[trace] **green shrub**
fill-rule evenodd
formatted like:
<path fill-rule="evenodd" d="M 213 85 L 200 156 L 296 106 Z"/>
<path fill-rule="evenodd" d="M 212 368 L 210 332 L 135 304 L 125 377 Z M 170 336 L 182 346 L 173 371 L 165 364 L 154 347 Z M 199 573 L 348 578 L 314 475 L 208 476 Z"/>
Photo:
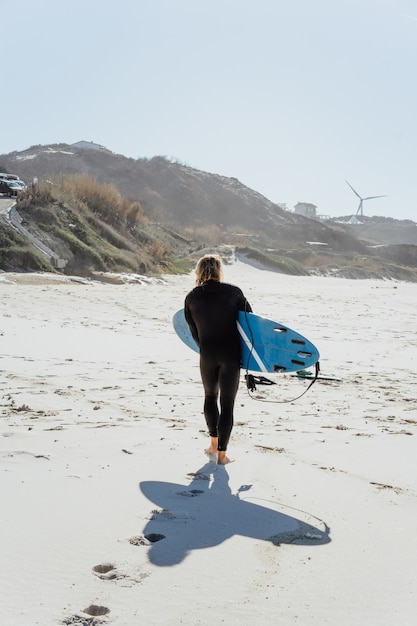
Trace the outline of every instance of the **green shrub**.
<path fill-rule="evenodd" d="M 75 234 L 63 229 L 58 228 L 54 231 L 61 239 L 67 243 L 78 262 L 83 261 L 87 262 L 88 266 L 94 269 L 104 271 L 106 267 L 103 259 L 99 252 L 79 239 Z"/>
<path fill-rule="evenodd" d="M 2 271 L 45 272 L 55 272 L 54 268 L 42 254 L 29 244 L 17 245 L 0 249 L 0 268 Z"/>

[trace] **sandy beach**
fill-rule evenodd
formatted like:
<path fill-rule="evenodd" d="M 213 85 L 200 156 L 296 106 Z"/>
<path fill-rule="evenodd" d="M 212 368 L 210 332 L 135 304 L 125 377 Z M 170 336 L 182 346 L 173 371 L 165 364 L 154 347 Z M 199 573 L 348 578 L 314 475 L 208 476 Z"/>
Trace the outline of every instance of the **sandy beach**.
<path fill-rule="evenodd" d="M 223 467 L 215 464 L 202 452 L 208 442 L 202 410 L 202 394 L 197 355 L 182 344 L 172 329 L 171 319 L 194 284 L 193 275 L 131 280 L 120 284 L 65 277 L 0 274 L 0 468 L 1 516 L 0 625 L 5 626 L 65 625 L 166 626 L 250 625 L 411 626 L 416 623 L 417 587 L 417 425 L 416 286 L 403 282 L 284 276 L 238 261 L 225 267 L 225 281 L 241 286 L 256 313 L 279 321 L 307 336 L 320 350 L 321 373 L 341 380 L 316 382 L 306 395 L 292 403 L 309 383 L 290 375 L 271 375 L 278 385 L 258 388 L 251 397 L 242 379 L 235 410 L 235 424 L 228 453 L 236 462 Z"/>

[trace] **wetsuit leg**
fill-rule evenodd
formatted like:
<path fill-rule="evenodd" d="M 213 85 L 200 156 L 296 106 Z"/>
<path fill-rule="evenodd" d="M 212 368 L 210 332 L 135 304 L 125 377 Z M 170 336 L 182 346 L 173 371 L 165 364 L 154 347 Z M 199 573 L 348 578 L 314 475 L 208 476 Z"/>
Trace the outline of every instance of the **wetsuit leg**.
<path fill-rule="evenodd" d="M 219 366 L 214 366 L 206 357 L 205 359 L 201 358 L 200 363 L 200 370 L 205 394 L 204 405 L 204 414 L 210 437 L 218 437 L 219 410 L 217 401 L 219 392 Z"/>
<path fill-rule="evenodd" d="M 224 362 L 218 364 L 206 356 L 200 359 L 200 370 L 205 393 L 204 410 L 205 417 L 210 436 L 219 438 L 218 445 L 218 451 L 226 451 L 228 443 L 233 426 L 233 414 L 235 398 L 238 390 L 240 370 L 240 364 L 235 360 Z M 219 392 L 220 394 L 220 412 L 219 414 L 218 402 Z"/>
<path fill-rule="evenodd" d="M 240 365 L 233 362 L 231 363 L 223 364 L 220 369 L 219 377 L 220 395 L 220 414 L 218 424 L 218 451 L 226 451 L 232 430 L 233 426 L 233 414 L 236 395 L 238 390 L 240 374 Z"/>

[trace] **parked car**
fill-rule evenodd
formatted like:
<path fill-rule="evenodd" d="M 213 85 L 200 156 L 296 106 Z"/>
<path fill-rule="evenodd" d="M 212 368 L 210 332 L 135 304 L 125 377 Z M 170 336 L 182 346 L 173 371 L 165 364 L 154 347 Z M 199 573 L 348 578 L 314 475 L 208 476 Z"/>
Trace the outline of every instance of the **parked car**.
<path fill-rule="evenodd" d="M 16 175 L 4 173 L 0 173 L 0 179 L 11 180 L 20 180 L 18 176 Z"/>
<path fill-rule="evenodd" d="M 8 180 L 10 181 L 7 182 L 12 182 L 19 186 L 21 189 L 22 190 L 26 189 L 26 185 L 23 181 L 19 179 L 17 180 L 13 179 L 13 181 Z"/>
<path fill-rule="evenodd" d="M 21 192 L 25 187 L 24 181 L 8 180 L 2 179 L 0 182 L 0 192 L 9 196 L 17 196 L 19 192 Z M 20 184 L 19 183 L 23 183 L 23 186 Z"/>

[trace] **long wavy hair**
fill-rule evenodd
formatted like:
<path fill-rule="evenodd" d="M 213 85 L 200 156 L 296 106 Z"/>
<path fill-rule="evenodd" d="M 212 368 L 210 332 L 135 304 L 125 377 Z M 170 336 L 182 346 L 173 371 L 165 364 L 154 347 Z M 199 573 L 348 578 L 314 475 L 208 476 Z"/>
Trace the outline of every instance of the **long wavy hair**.
<path fill-rule="evenodd" d="M 195 271 L 196 277 L 196 285 L 200 286 L 211 280 L 221 282 L 223 278 L 223 267 L 221 259 L 219 255 L 203 255 L 197 263 Z"/>

